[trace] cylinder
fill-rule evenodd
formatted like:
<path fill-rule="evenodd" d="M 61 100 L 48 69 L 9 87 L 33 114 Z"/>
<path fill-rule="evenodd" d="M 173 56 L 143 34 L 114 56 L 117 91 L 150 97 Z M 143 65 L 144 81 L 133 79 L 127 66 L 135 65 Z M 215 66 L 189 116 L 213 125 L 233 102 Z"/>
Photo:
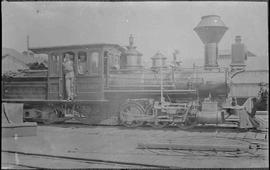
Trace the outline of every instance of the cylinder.
<path fill-rule="evenodd" d="M 217 58 L 218 52 L 217 43 L 208 43 L 206 44 L 205 45 L 205 67 L 218 67 Z"/>
<path fill-rule="evenodd" d="M 198 112 L 196 116 L 197 118 L 198 123 L 205 124 L 216 124 L 223 123 L 224 117 L 222 113 L 223 112 L 210 112 L 212 111 L 207 112 L 201 111 L 203 112 Z"/>

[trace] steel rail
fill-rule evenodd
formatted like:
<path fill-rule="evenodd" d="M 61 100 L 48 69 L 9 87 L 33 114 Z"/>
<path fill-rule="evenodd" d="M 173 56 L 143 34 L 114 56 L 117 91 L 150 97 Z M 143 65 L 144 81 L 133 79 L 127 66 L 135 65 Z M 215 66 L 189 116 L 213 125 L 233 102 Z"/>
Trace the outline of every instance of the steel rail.
<path fill-rule="evenodd" d="M 18 164 L 14 163 L 9 163 L 6 165 L 10 165 L 17 166 L 17 167 L 9 167 L 5 168 L 1 167 L 1 168 L 6 169 L 14 169 L 18 168 L 19 169 L 18 167 L 22 167 L 25 169 L 27 168 L 28 169 L 50 169 L 52 168 L 47 168 L 36 166 L 27 165 L 19 163 Z"/>
<path fill-rule="evenodd" d="M 76 157 L 66 156 L 56 155 L 42 154 L 36 153 L 32 153 L 17 151 L 6 150 L 2 150 L 2 152 L 18 154 L 32 156 L 46 157 L 51 158 L 66 159 L 80 161 L 90 162 L 97 163 L 115 164 L 121 165 L 132 166 L 145 167 L 154 168 L 169 169 L 182 168 L 180 167 L 167 166 L 161 165 L 148 164 L 140 163 L 129 162 L 115 161 L 110 160 L 96 159 L 84 158 Z"/>

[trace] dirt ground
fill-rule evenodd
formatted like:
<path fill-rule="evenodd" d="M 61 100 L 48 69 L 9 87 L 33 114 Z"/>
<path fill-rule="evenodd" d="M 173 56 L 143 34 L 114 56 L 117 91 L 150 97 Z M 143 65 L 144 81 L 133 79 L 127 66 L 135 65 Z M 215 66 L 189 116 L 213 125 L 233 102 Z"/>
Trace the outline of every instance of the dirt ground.
<path fill-rule="evenodd" d="M 6 138 L 2 138 L 2 168 L 7 168 L 19 162 L 20 164 L 50 168 L 120 168 L 109 165 L 104 165 L 86 164 L 82 162 L 73 163 L 69 161 L 49 160 L 40 158 L 35 160 L 18 155 L 10 154 L 3 152 L 3 150 L 27 152 L 28 153 L 34 153 L 58 155 L 96 159 L 127 162 L 168 166 L 174 168 L 242 168 L 269 167 L 268 154 L 268 137 L 262 140 L 248 139 L 248 132 L 244 132 L 232 127 L 217 127 L 213 126 L 203 127 L 197 127 L 191 130 L 180 130 L 176 128 L 168 128 L 163 130 L 159 130 L 146 127 L 131 129 L 118 126 L 87 126 L 72 124 L 63 125 L 37 126 L 37 136 L 28 137 Z M 230 146 L 250 146 L 252 142 L 261 144 L 267 148 L 261 149 L 252 149 L 248 152 L 242 153 L 243 152 L 228 153 L 208 151 L 199 152 L 195 151 L 167 150 L 137 149 L 138 143 L 173 144 L 211 145 Z"/>

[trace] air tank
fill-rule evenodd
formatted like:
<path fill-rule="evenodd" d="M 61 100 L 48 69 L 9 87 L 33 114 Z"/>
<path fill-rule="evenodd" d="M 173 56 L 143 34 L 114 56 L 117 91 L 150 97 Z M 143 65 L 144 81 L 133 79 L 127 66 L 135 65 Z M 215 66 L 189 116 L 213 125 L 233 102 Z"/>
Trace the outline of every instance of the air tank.
<path fill-rule="evenodd" d="M 218 55 L 218 44 L 221 39 L 227 30 L 228 29 L 220 18 L 220 16 L 214 15 L 208 15 L 202 17 L 200 22 L 194 29 L 194 30 L 198 35 L 202 42 L 204 43 L 205 47 L 205 54 L 204 67 L 207 68 L 213 68 L 218 67 L 217 59 Z"/>

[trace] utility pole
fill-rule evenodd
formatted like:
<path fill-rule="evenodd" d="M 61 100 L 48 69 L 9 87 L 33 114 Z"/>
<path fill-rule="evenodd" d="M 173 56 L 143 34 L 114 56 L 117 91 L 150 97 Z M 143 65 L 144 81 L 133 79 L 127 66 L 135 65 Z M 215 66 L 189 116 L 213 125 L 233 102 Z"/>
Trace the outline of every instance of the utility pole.
<path fill-rule="evenodd" d="M 29 35 L 27 35 L 27 51 L 29 51 L 29 39 L 30 39 Z"/>
<path fill-rule="evenodd" d="M 27 45 L 27 57 L 29 57 L 29 40 L 30 38 L 28 34 L 27 37 L 27 43 L 26 41 Z"/>
<path fill-rule="evenodd" d="M 163 93 L 163 65 L 162 60 L 162 56 L 160 53 L 160 82 L 161 86 L 160 84 L 161 90 L 161 104 L 162 106 L 164 102 Z"/>

